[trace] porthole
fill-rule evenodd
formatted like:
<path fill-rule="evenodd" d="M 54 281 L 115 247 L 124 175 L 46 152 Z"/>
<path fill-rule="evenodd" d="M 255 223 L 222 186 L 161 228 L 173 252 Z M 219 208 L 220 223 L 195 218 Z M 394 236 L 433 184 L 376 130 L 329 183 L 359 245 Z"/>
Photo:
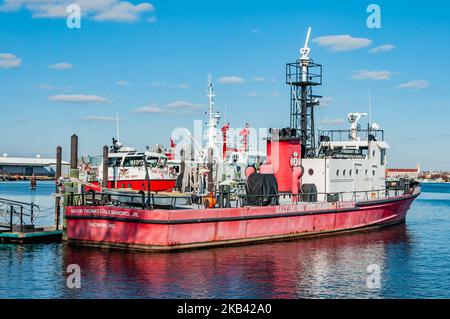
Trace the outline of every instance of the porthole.
<path fill-rule="evenodd" d="M 373 176 L 375 176 L 375 170 L 373 170 L 372 173 Z"/>
<path fill-rule="evenodd" d="M 314 171 L 311 167 L 308 171 L 308 174 L 312 176 L 314 173 Z"/>
<path fill-rule="evenodd" d="M 346 170 L 343 170 L 343 176 L 347 175 L 346 174 Z"/>
<path fill-rule="evenodd" d="M 359 169 L 356 169 L 356 175 L 360 174 L 359 173 Z"/>
<path fill-rule="evenodd" d="M 352 176 L 352 170 L 350 168 L 349 173 L 349 175 Z"/>
<path fill-rule="evenodd" d="M 373 155 L 374 157 L 375 155 L 375 151 L 374 149 L 372 153 Z"/>
<path fill-rule="evenodd" d="M 366 177 L 368 174 L 368 170 L 366 168 L 365 173 Z"/>
<path fill-rule="evenodd" d="M 340 169 L 336 170 L 336 176 L 339 176 L 339 170 Z"/>

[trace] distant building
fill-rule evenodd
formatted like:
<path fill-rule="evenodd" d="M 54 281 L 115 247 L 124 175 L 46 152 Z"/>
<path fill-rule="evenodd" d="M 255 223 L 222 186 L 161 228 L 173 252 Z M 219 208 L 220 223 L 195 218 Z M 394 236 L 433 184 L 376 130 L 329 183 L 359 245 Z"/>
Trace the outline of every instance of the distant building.
<path fill-rule="evenodd" d="M 419 181 L 424 182 L 437 183 L 441 183 L 445 182 L 446 183 L 450 182 L 450 172 L 436 171 L 426 171 L 421 173 L 419 176 Z"/>
<path fill-rule="evenodd" d="M 390 168 L 386 169 L 386 177 L 403 178 L 414 179 L 418 179 L 418 178 L 420 174 L 420 166 L 421 165 L 417 164 L 416 168 Z"/>
<path fill-rule="evenodd" d="M 27 158 L 9 157 L 4 155 L 0 157 L 0 175 L 7 176 L 19 176 L 28 177 L 32 176 L 41 177 L 55 177 L 55 170 L 51 167 L 57 164 L 55 159 L 47 159 L 38 157 L 34 158 Z M 63 162 L 62 165 L 68 165 L 68 162 Z"/>

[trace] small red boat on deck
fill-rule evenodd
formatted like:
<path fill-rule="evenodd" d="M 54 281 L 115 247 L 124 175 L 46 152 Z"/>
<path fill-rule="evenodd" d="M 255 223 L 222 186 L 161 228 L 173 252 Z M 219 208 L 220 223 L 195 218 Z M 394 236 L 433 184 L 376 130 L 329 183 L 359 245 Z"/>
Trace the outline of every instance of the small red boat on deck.
<path fill-rule="evenodd" d="M 351 126 L 349 130 L 320 131 L 320 137 L 316 145 L 314 123 L 314 109 L 319 103 L 320 97 L 312 94 L 312 87 L 322 84 L 322 66 L 313 62 L 309 57 L 309 30 L 305 45 L 300 51 L 302 56 L 294 63 L 288 63 L 286 67 L 286 82 L 291 88 L 291 111 L 290 128 L 270 129 L 264 163 L 252 163 L 246 160 L 245 177 L 240 174 L 231 174 L 229 170 L 242 171 L 235 161 L 224 161 L 224 142 L 215 138 L 221 135 L 217 125 L 220 117 L 213 110 L 212 82 L 208 85 L 210 102 L 207 150 L 201 150 L 202 157 L 191 162 L 182 160 L 177 182 L 179 191 L 163 193 L 154 192 L 150 189 L 136 193 L 105 190 L 99 194 L 93 191 L 89 194 L 68 194 L 66 199 L 65 216 L 67 223 L 67 236 L 69 244 L 157 251 L 164 251 L 285 239 L 378 228 L 404 222 L 408 211 L 415 198 L 420 195 L 420 186 L 418 182 L 401 180 L 396 183 L 386 181 L 386 154 L 389 146 L 384 140 L 384 133 L 376 123 L 368 123 L 364 131 L 358 123 L 367 113 L 349 113 L 348 119 Z"/>
<path fill-rule="evenodd" d="M 140 192 L 144 192 L 150 190 L 151 192 L 172 191 L 175 186 L 176 176 L 175 172 L 167 164 L 168 156 L 162 152 L 152 152 L 148 151 L 142 152 L 138 152 L 133 148 L 124 146 L 117 140 L 113 139 L 113 143 L 108 154 L 108 159 L 107 172 L 108 180 L 106 186 L 107 189 L 125 189 Z M 95 174 L 94 179 L 84 186 L 84 191 L 88 192 L 100 192 L 102 189 L 103 166 L 99 166 Z M 89 179 L 90 171 L 86 173 L 86 168 L 83 168 L 83 175 Z"/>

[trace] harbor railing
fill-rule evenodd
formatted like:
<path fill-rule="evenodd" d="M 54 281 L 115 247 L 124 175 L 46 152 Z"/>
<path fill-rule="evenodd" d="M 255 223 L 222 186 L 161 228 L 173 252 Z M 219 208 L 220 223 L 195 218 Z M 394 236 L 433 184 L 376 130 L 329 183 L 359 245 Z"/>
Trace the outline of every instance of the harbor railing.
<path fill-rule="evenodd" d="M 0 221 L 0 231 L 6 231 L 13 232 L 17 225 L 19 232 L 24 232 L 25 229 L 31 226 L 34 226 L 35 221 L 38 216 L 40 211 L 40 207 L 33 203 L 29 203 L 13 200 L 2 198 L 0 198 L 0 215 L 4 219 Z M 26 221 L 29 220 L 29 223 Z"/>
<path fill-rule="evenodd" d="M 343 129 L 339 130 L 323 130 L 319 131 L 319 136 L 321 136 L 321 142 L 326 142 L 328 137 L 329 141 L 346 141 L 351 140 L 351 135 L 352 131 L 348 129 Z M 369 139 L 370 138 L 374 138 L 378 140 L 384 141 L 384 130 L 364 129 L 359 129 L 357 134 L 362 134 L 365 138 Z"/>
<path fill-rule="evenodd" d="M 401 188 L 372 190 L 343 192 L 327 193 L 323 192 L 301 193 L 296 194 L 290 193 L 267 194 L 261 195 L 250 195 L 243 193 L 237 193 L 233 192 L 197 195 L 198 194 L 185 194 L 163 195 L 156 193 L 147 194 L 143 193 L 130 194 L 130 193 L 108 191 L 99 193 L 93 192 L 77 194 L 70 194 L 66 195 L 65 206 L 112 206 L 142 209 L 188 209 L 240 207 L 251 206 L 288 205 L 295 203 L 318 203 L 353 202 L 362 202 L 400 196 L 407 194 L 409 190 Z"/>

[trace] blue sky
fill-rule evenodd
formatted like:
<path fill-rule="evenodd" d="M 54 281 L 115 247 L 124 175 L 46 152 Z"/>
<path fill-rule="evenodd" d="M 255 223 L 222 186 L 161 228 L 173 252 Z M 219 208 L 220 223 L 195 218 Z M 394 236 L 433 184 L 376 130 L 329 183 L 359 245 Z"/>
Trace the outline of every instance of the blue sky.
<path fill-rule="evenodd" d="M 80 154 L 100 154 L 102 145 L 108 144 L 115 133 L 115 124 L 112 120 L 119 111 L 122 141 L 140 148 L 157 143 L 167 143 L 173 128 L 182 126 L 192 128 L 194 119 L 201 119 L 207 104 L 206 89 L 207 72 L 211 72 L 216 83 L 216 105 L 234 126 L 242 126 L 247 120 L 253 127 L 283 127 L 289 125 L 289 89 L 284 82 L 285 63 L 295 61 L 303 44 L 307 26 L 312 26 L 311 57 L 324 66 L 323 86 L 314 92 L 327 98 L 316 114 L 322 128 L 347 128 L 346 117 L 349 112 L 367 111 L 369 88 L 372 93 L 373 120 L 384 129 L 386 139 L 391 146 L 389 161 L 391 166 L 414 166 L 420 162 L 423 169 L 450 169 L 450 100 L 449 79 L 450 26 L 448 1 L 434 1 L 434 5 L 425 5 L 420 1 L 235 1 L 189 1 L 167 0 L 160 1 L 82 0 L 44 0 L 40 2 L 29 0 L 0 0 L 0 98 L 1 124 L 0 153 L 22 156 L 53 156 L 57 145 L 62 145 L 64 157 L 68 158 L 70 135 L 76 133 L 80 138 Z M 67 29 L 65 7 L 71 3 L 79 3 L 83 13 L 80 29 Z M 381 29 L 368 29 L 366 8 L 371 2 L 381 6 Z"/>

